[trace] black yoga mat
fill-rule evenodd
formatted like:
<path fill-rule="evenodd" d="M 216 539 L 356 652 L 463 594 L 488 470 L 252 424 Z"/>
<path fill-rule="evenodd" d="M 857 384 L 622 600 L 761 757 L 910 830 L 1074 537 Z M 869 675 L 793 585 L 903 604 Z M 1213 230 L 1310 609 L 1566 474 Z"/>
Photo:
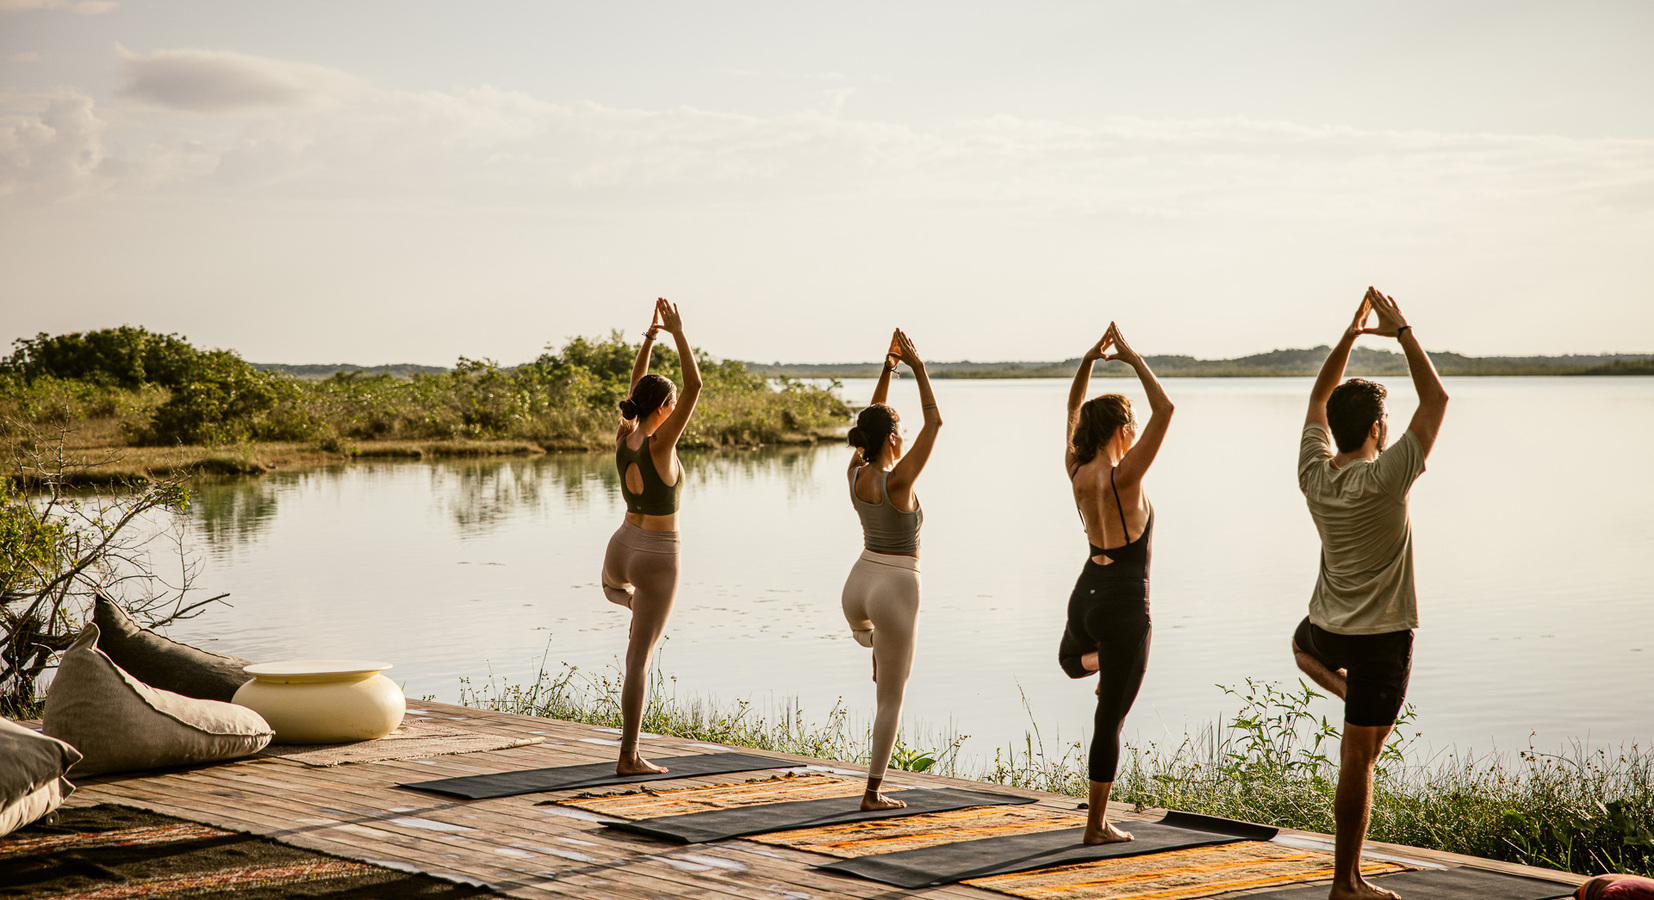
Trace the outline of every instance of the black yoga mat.
<path fill-rule="evenodd" d="M 401 787 L 470 799 L 486 799 L 530 793 L 573 789 L 760 770 L 798 767 L 804 764 L 733 752 L 724 752 L 654 759 L 654 763 L 668 767 L 669 772 L 657 774 L 616 775 L 614 762 L 512 771 L 400 784 Z"/>
<path fill-rule="evenodd" d="M 1510 875 L 1463 867 L 1449 869 L 1414 871 L 1374 877 L 1369 880 L 1373 885 L 1388 888 L 1407 900 L 1550 900 L 1572 896 L 1573 886 L 1547 880 Z M 1275 890 L 1246 896 L 1245 900 L 1325 900 L 1328 888 L 1325 883 L 1315 885 Z"/>
<path fill-rule="evenodd" d="M 1276 828 L 1200 815 L 1173 811 L 1157 823 L 1131 822 L 1121 824 L 1136 837 L 1133 841 L 1098 845 L 1084 845 L 1082 827 L 967 841 L 836 861 L 816 868 L 860 877 L 903 888 L 912 889 L 952 883 L 968 879 L 1046 868 L 1106 858 L 1131 856 L 1246 840 L 1269 840 L 1278 832 Z"/>
<path fill-rule="evenodd" d="M 907 802 L 906 808 L 870 811 L 860 811 L 861 796 L 763 804 L 605 824 L 609 827 L 682 843 L 699 843 L 757 834 L 892 818 L 975 807 L 1024 804 L 1032 801 L 1007 794 L 955 789 L 905 790 L 889 795 Z"/>

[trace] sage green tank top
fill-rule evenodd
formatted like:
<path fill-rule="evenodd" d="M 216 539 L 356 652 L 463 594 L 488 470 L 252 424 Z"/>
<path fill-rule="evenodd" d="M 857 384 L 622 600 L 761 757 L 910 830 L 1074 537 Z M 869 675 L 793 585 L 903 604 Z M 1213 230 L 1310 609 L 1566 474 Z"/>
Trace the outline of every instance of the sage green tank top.
<path fill-rule="evenodd" d="M 676 484 L 667 485 L 658 473 L 650 452 L 651 435 L 645 437 L 639 449 L 634 451 L 629 448 L 624 438 L 619 441 L 616 451 L 616 461 L 621 477 L 621 492 L 629 513 L 662 516 L 674 514 L 679 509 L 679 499 L 684 478 L 681 470 Z M 636 494 L 632 493 L 627 486 L 625 476 L 628 466 L 634 463 L 638 466 L 644 490 Z"/>
<path fill-rule="evenodd" d="M 917 552 L 919 548 L 919 534 L 923 519 L 923 512 L 915 496 L 915 509 L 909 513 L 896 508 L 890 499 L 888 489 L 888 471 L 880 471 L 880 502 L 872 503 L 862 500 L 855 492 L 858 469 L 850 471 L 849 484 L 853 505 L 861 520 L 864 532 L 864 548 L 872 552 L 890 554 L 904 554 Z"/>

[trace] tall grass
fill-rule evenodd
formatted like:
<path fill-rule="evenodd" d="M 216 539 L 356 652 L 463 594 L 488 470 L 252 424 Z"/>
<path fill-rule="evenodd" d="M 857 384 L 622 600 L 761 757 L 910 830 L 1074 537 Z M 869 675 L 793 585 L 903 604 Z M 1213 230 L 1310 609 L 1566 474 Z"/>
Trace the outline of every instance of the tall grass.
<path fill-rule="evenodd" d="M 1654 875 L 1654 754 L 1635 745 L 1592 750 L 1578 744 L 1557 755 L 1530 748 L 1515 755 L 1442 753 L 1419 760 L 1408 709 L 1379 760 L 1370 833 L 1371 839 L 1587 874 L 1615 871 Z M 1185 736 L 1177 746 L 1127 743 L 1114 790 L 1116 801 L 1143 807 L 1171 808 L 1324 833 L 1333 832 L 1332 802 L 1338 774 L 1338 727 L 1309 713 L 1309 703 L 1322 695 L 1300 682 L 1295 688 L 1250 681 L 1228 691 L 1240 710 Z M 867 729 L 853 727 L 841 700 L 820 724 L 811 721 L 795 701 L 766 716 L 745 699 L 727 705 L 677 694 L 675 681 L 655 676 L 642 727 L 647 732 L 853 763 L 866 763 Z M 965 735 L 921 736 L 921 746 L 900 745 L 892 766 L 1076 796 L 1087 792 L 1085 748 L 1076 741 L 1048 748 L 1033 722 L 1020 741 L 996 750 L 991 761 L 961 755 Z M 462 680 L 460 702 L 470 706 L 618 728 L 620 680 L 611 672 L 590 677 L 571 665 L 555 675 L 543 669 L 531 686 Z"/>

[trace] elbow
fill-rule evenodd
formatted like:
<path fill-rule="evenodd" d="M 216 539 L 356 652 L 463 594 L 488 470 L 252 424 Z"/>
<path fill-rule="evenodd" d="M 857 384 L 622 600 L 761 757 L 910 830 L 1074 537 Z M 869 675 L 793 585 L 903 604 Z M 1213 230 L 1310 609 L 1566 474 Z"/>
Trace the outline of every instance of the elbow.
<path fill-rule="evenodd" d="M 1151 404 L 1151 410 L 1153 415 L 1170 417 L 1175 411 L 1175 404 L 1168 399 L 1155 404 Z"/>
<path fill-rule="evenodd" d="M 939 412 L 932 412 L 926 419 L 926 425 L 934 430 L 939 430 L 943 424 L 943 420 Z"/>

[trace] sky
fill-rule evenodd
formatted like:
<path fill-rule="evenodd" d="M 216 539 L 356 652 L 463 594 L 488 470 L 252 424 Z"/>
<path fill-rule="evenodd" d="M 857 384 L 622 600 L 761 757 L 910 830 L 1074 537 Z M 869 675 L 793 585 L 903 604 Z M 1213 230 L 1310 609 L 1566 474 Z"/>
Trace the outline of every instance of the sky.
<path fill-rule="evenodd" d="M 135 324 L 264 362 L 451 363 L 460 355 L 519 363 L 574 336 L 643 331 L 656 295 L 679 303 L 691 342 L 718 356 L 769 362 L 876 360 L 897 325 L 932 359 L 1041 360 L 1078 357 L 1114 319 L 1140 352 L 1222 357 L 1335 342 L 1369 283 L 1395 296 L 1426 348 L 1481 355 L 1654 352 L 1654 4 L 1643 2 L 1130 2 L 628 3 L 238 2 L 234 0 L 0 0 L 0 339 Z"/>

